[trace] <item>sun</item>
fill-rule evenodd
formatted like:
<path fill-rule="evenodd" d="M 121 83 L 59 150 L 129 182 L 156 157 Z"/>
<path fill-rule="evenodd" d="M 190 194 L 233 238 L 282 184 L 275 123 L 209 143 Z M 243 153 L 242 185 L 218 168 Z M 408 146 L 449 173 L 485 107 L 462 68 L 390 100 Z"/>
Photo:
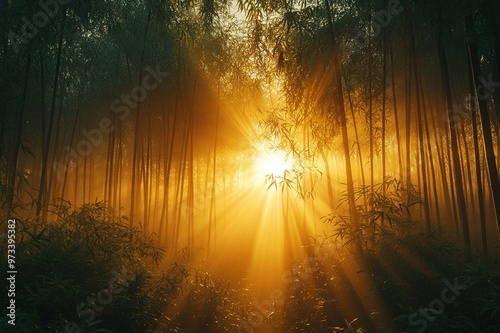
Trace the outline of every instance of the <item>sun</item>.
<path fill-rule="evenodd" d="M 292 159 L 286 155 L 282 150 L 276 149 L 272 150 L 266 149 L 260 152 L 255 162 L 255 167 L 258 174 L 265 177 L 265 176 L 272 175 L 275 177 L 284 177 L 286 171 L 290 171 L 293 167 Z"/>

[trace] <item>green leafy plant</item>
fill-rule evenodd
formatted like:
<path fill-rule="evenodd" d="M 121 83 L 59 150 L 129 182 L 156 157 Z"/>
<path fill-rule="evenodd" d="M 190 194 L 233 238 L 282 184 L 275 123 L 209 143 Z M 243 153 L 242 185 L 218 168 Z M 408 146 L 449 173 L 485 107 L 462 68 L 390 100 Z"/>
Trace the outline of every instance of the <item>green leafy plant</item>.
<path fill-rule="evenodd" d="M 358 244 L 364 252 L 377 252 L 381 247 L 382 243 L 397 236 L 403 236 L 415 229 L 417 223 L 412 219 L 411 208 L 421 202 L 414 187 L 407 186 L 402 182 L 396 179 L 387 179 L 382 183 L 373 186 L 363 186 L 355 188 L 357 217 L 354 221 L 352 217 L 341 215 L 337 213 L 331 213 L 321 218 L 323 222 L 333 225 L 333 236 L 335 240 L 343 242 L 344 247 L 351 244 Z M 347 203 L 347 195 L 345 192 L 339 202 L 339 208 Z"/>
<path fill-rule="evenodd" d="M 149 332 L 160 320 L 162 307 L 174 297 L 187 273 L 183 267 L 174 266 L 160 278 L 154 277 L 149 268 L 157 264 L 162 259 L 163 251 L 155 246 L 152 238 L 137 229 L 129 227 L 126 218 L 115 215 L 113 211 L 99 203 L 84 205 L 78 209 L 73 209 L 64 202 L 54 208 L 53 215 L 57 218 L 52 222 L 44 225 L 31 221 L 18 222 L 18 227 L 16 299 L 17 319 L 16 328 L 17 332 L 61 332 L 68 321 L 76 322 L 84 332 L 97 332 L 106 329 L 123 332 Z M 114 294 L 111 303 L 98 306 L 92 310 L 92 301 L 100 291 L 108 288 L 116 272 L 125 272 L 134 278 L 121 284 L 121 291 Z M 79 316 L 78 309 L 81 304 L 87 305 L 95 314 L 89 321 Z M 3 332 L 7 329 L 6 315 L 0 321 L 0 327 Z M 2 293 L 2 303 L 5 304 L 6 294 Z"/>

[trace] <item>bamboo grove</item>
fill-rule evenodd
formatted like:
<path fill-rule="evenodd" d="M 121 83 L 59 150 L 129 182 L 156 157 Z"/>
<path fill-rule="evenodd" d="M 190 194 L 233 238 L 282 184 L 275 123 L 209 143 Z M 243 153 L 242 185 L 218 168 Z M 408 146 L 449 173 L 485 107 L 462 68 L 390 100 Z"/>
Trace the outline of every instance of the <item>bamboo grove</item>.
<path fill-rule="evenodd" d="M 128 218 L 130 224 L 156 234 L 158 243 L 177 253 L 181 248 L 215 249 L 224 230 L 245 220 L 238 212 L 239 200 L 254 200 L 242 194 L 258 185 L 262 197 L 273 191 L 281 192 L 284 214 L 295 214 L 302 244 L 321 227 L 320 222 L 305 223 L 338 210 L 355 226 L 373 206 L 366 193 L 387 193 L 392 186 L 404 186 L 409 209 L 425 229 L 443 228 L 461 242 L 469 253 L 473 247 L 486 254 L 498 244 L 500 221 L 500 4 L 492 0 L 465 0 L 421 1 L 401 0 L 227 1 L 211 0 L 57 1 L 5 0 L 1 2 L 0 167 L 2 215 L 25 214 L 44 220 L 58 202 L 67 201 L 74 205 L 102 201 Z M 279 151 L 291 161 L 291 167 L 279 174 L 252 175 L 261 149 Z"/>

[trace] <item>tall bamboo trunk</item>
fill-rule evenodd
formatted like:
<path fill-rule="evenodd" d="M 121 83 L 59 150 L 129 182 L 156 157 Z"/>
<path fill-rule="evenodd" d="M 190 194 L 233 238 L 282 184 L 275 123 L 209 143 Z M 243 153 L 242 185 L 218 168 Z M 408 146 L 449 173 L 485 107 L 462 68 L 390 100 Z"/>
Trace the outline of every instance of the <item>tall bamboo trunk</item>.
<path fill-rule="evenodd" d="M 383 30 L 383 51 L 382 86 L 382 127 L 381 131 L 382 141 L 381 145 L 382 145 L 381 149 L 382 167 L 382 183 L 385 183 L 387 170 L 386 172 L 386 101 L 387 67 L 387 33 L 385 27 Z M 386 193 L 386 186 L 383 186 L 382 190 L 384 197 Z"/>
<path fill-rule="evenodd" d="M 458 136 L 457 134 L 455 120 L 451 111 L 453 109 L 452 100 L 451 89 L 448 66 L 443 41 L 442 30 L 438 27 L 437 36 L 437 40 L 438 54 L 441 68 L 444 87 L 449 125 L 450 132 L 451 154 L 453 171 L 456 190 L 456 195 L 460 214 L 459 215 L 461 223 L 463 237 L 466 253 L 470 257 L 470 248 L 471 244 L 468 221 L 466 204 L 461 167 L 460 162 L 458 146 Z M 439 17 L 441 17 L 441 9 L 439 9 Z"/>
<path fill-rule="evenodd" d="M 218 136 L 219 126 L 220 102 L 220 78 L 218 82 L 217 97 L 218 95 L 217 104 L 216 119 L 215 134 L 213 154 L 214 158 L 213 165 L 212 184 L 209 217 L 208 237 L 207 256 L 210 252 L 211 246 L 211 238 L 212 228 L 214 234 L 213 238 L 214 248 L 216 243 L 216 220 L 217 216 L 216 207 L 216 177 L 217 155 Z"/>
<path fill-rule="evenodd" d="M 363 159 L 361 148 L 357 123 L 353 105 L 351 95 L 349 90 L 348 88 L 346 92 L 347 94 L 348 100 L 351 113 L 352 120 L 355 133 L 356 140 L 357 152 L 359 160 L 359 168 L 361 175 L 361 184 L 364 189 L 365 187 L 365 177 Z M 366 191 L 363 191 L 363 196 L 365 206 L 367 204 L 366 195 Z M 344 78 L 347 85 L 347 76 L 344 76 Z"/>
<path fill-rule="evenodd" d="M 492 36 L 493 51 L 494 57 L 495 69 L 493 79 L 496 83 L 500 81 L 500 27 L 499 23 L 497 19 L 497 14 L 500 10 L 500 5 L 499 7 L 498 1 L 493 2 L 493 0 L 486 0 L 484 7 L 487 13 L 487 19 Z M 496 88 L 493 92 L 495 103 L 496 119 L 495 126 L 497 137 L 497 167 L 500 166 L 500 88 Z"/>
<path fill-rule="evenodd" d="M 26 108 L 26 104 L 29 81 L 31 64 L 32 60 L 31 49 L 30 47 L 28 50 L 26 65 L 25 70 L 23 92 L 18 119 L 17 126 L 16 136 L 15 138 L 14 149 L 12 154 L 11 163 L 9 170 L 10 174 L 7 189 L 7 205 L 10 213 L 13 209 L 14 194 L 15 190 L 16 184 L 17 167 L 19 155 L 19 151 L 21 144 L 23 129 L 23 123 L 24 113 Z"/>
<path fill-rule="evenodd" d="M 470 151 L 465 130 L 465 124 L 462 122 L 460 125 L 461 134 L 463 142 L 463 149 L 460 150 L 462 158 L 462 162 L 466 164 L 462 166 L 464 171 L 466 170 L 464 177 L 464 181 L 467 185 L 469 196 L 469 200 L 466 202 L 470 203 L 471 213 L 472 218 L 475 219 L 476 213 L 474 195 L 474 188 L 472 182 L 472 175 L 469 154 Z M 459 144 L 462 146 L 462 143 Z"/>
<path fill-rule="evenodd" d="M 322 151 L 321 149 L 320 154 L 322 157 L 324 163 L 326 176 L 327 184 L 328 198 L 329 208 L 334 211 L 334 197 L 333 193 L 332 180 L 331 176 L 330 167 L 326 154 L 323 149 Z"/>
<path fill-rule="evenodd" d="M 451 146 L 451 142 L 450 127 L 448 123 L 446 127 L 445 143 L 444 143 L 447 151 L 446 156 L 449 168 L 448 176 L 449 180 L 450 189 L 452 205 L 453 209 L 453 219 L 455 226 L 455 231 L 458 240 L 460 237 L 460 224 L 459 226 L 460 220 L 459 209 L 457 206 L 457 197 L 456 182 L 454 181 L 455 173 L 453 166 L 453 162 Z"/>
<path fill-rule="evenodd" d="M 429 117 L 430 117 L 433 130 L 433 137 L 437 154 L 436 158 L 439 163 L 439 169 L 442 188 L 447 211 L 447 216 L 453 219 L 453 211 L 450 197 L 450 193 L 447 179 L 445 163 L 446 156 L 444 152 L 443 145 L 443 140 L 441 131 L 439 130 L 435 120 L 434 114 L 430 97 L 429 98 Z"/>
<path fill-rule="evenodd" d="M 185 180 L 185 176 L 187 165 L 188 154 L 189 148 L 189 121 L 186 121 L 184 128 L 182 146 L 181 153 L 181 157 L 179 161 L 179 166 L 177 178 L 176 190 L 176 194 L 174 204 L 174 212 L 176 215 L 175 219 L 174 236 L 174 254 L 176 255 L 178 250 L 179 242 L 182 213 L 183 205 L 183 201 Z"/>
<path fill-rule="evenodd" d="M 416 109 L 418 120 L 419 151 L 422 176 L 423 202 L 424 214 L 424 218 L 426 225 L 427 230 L 430 234 L 431 229 L 430 214 L 428 197 L 427 178 L 427 170 L 425 158 L 425 154 L 424 139 L 423 130 L 424 124 L 422 119 L 421 100 L 421 94 L 420 90 L 419 79 L 418 64 L 416 58 L 416 48 L 413 28 L 411 20 L 410 23 L 410 28 L 411 46 L 413 57 L 413 66 L 415 82 Z"/>
<path fill-rule="evenodd" d="M 411 74 L 412 68 L 412 52 L 408 52 L 407 59 L 406 87 L 406 124 L 405 122 L 406 139 L 405 144 L 406 142 L 406 178 L 407 186 L 410 187 L 411 185 L 411 152 L 410 148 L 411 130 L 411 96 L 412 78 Z"/>
<path fill-rule="evenodd" d="M 479 138 L 477 116 L 477 106 L 475 100 L 471 98 L 470 104 L 473 135 L 474 154 L 475 166 L 475 172 L 477 191 L 477 201 L 479 208 L 479 214 L 481 231 L 482 247 L 483 253 L 486 257 L 488 254 L 487 233 L 486 222 L 484 190 L 481 172 L 481 162 L 479 143 Z M 475 89 L 473 81 L 472 72 L 470 66 L 470 62 L 468 62 L 469 68 L 469 87 L 471 95 L 473 97 Z"/>
<path fill-rule="evenodd" d="M 69 171 L 71 152 L 68 150 L 66 154 L 66 157 L 64 165 L 63 164 L 64 169 L 64 173 L 63 182 L 61 190 L 61 198 L 65 198 L 66 187 Z M 75 136 L 78 119 L 80 111 L 80 108 L 78 107 L 76 112 L 75 117 L 72 128 L 69 145 L 68 144 L 69 149 L 72 149 Z M 79 161 L 77 156 L 76 158 L 75 156 L 75 171 Z"/>
<path fill-rule="evenodd" d="M 474 32 L 474 25 L 472 7 L 470 0 L 466 4 L 466 8 L 465 25 L 468 38 L 468 55 L 470 62 L 470 66 L 475 88 L 475 94 L 479 110 L 483 140 L 484 149 L 487 165 L 488 174 L 490 183 L 497 225 L 498 236 L 500 239 L 500 181 L 496 164 L 491 128 L 491 125 L 485 98 L 480 98 L 478 92 L 481 88 L 484 89 L 480 81 L 481 76 L 481 72 L 478 48 L 475 39 L 472 35 Z"/>
<path fill-rule="evenodd" d="M 391 43 L 390 51 L 391 71 L 391 81 L 392 93 L 393 101 L 394 117 L 397 145 L 398 160 L 399 170 L 399 175 L 401 182 L 403 179 L 403 162 L 402 151 L 401 147 L 402 147 L 398 116 L 397 99 L 395 80 L 395 70 L 394 65 L 393 48 Z"/>
<path fill-rule="evenodd" d="M 140 132 L 140 121 L 141 101 L 137 101 L 135 124 L 133 155 L 131 178 L 130 205 L 130 226 L 133 227 L 134 223 L 135 214 L 136 194 L 137 183 L 136 179 L 137 173 L 137 167 L 138 151 Z M 151 20 L 151 14 L 152 10 L 149 10 L 145 29 L 144 33 L 142 49 L 140 63 L 139 67 L 138 84 L 141 84 L 142 80 L 142 76 L 143 72 L 142 69 L 144 61 L 144 57 L 148 33 Z"/>
<path fill-rule="evenodd" d="M 41 209 L 44 207 L 44 200 L 49 199 L 44 196 L 46 193 L 48 158 L 50 148 L 52 132 L 56 107 L 56 103 L 58 94 L 59 82 L 61 67 L 62 54 L 65 24 L 66 18 L 66 7 L 63 8 L 62 21 L 59 33 L 55 72 L 54 77 L 54 83 L 51 103 L 51 107 L 46 137 L 45 140 L 42 151 L 42 166 L 38 194 L 36 210 L 36 217 L 40 216 Z"/>
<path fill-rule="evenodd" d="M 345 111 L 340 61 L 337 49 L 335 34 L 333 24 L 333 19 L 331 16 L 331 10 L 329 0 L 324 0 L 327 11 L 328 20 L 333 53 L 333 63 L 335 71 L 335 79 L 334 79 L 336 91 L 334 98 L 340 118 L 340 122 L 342 135 L 343 148 L 346 168 L 347 194 L 350 217 L 355 224 L 359 223 L 356 209 L 354 191 L 354 183 L 352 173 L 352 169 L 350 157 L 350 146 L 347 127 L 347 120 Z"/>
<path fill-rule="evenodd" d="M 436 171 L 434 166 L 435 156 L 433 156 L 432 151 L 430 134 L 428 120 L 428 114 L 424 98 L 422 97 L 425 95 L 423 90 L 422 79 L 420 78 L 419 82 L 422 99 L 422 108 L 425 132 L 425 141 L 427 144 L 428 159 L 430 170 L 434 200 L 434 206 L 436 213 L 436 217 L 438 225 L 441 226 L 440 202 L 438 193 L 436 177 Z"/>
<path fill-rule="evenodd" d="M 371 39 L 368 44 L 368 96 L 369 108 L 368 112 L 369 118 L 369 129 L 370 145 L 369 149 L 370 157 L 370 191 L 374 191 L 374 143 L 373 118 L 373 104 L 372 79 L 373 81 L 372 74 L 373 61 L 372 58 L 372 44 Z"/>
<path fill-rule="evenodd" d="M 60 139 L 60 134 L 61 116 L 63 108 L 63 103 L 64 97 L 60 97 L 59 105 L 58 110 L 59 110 L 56 123 L 56 128 L 55 132 L 56 134 L 54 142 L 54 146 L 51 160 L 50 165 L 54 166 L 55 164 L 56 158 L 58 157 L 60 150 L 58 147 Z M 55 171 L 54 173 L 54 168 L 51 168 L 50 171 L 49 181 L 48 182 L 47 197 L 50 198 L 52 194 L 52 188 L 54 184 L 53 178 Z"/>

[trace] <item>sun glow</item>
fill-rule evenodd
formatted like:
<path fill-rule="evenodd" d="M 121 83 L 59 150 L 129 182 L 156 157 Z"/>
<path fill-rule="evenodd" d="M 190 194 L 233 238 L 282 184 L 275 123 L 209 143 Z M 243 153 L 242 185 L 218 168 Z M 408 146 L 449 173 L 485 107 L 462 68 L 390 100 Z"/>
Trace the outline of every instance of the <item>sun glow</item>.
<path fill-rule="evenodd" d="M 277 176 L 284 176 L 285 172 L 289 171 L 293 168 L 293 164 L 291 158 L 287 156 L 283 151 L 278 149 L 274 150 L 270 150 L 266 149 L 260 153 L 255 163 L 255 167 L 258 173 L 262 176 L 272 175 L 276 177 Z"/>

